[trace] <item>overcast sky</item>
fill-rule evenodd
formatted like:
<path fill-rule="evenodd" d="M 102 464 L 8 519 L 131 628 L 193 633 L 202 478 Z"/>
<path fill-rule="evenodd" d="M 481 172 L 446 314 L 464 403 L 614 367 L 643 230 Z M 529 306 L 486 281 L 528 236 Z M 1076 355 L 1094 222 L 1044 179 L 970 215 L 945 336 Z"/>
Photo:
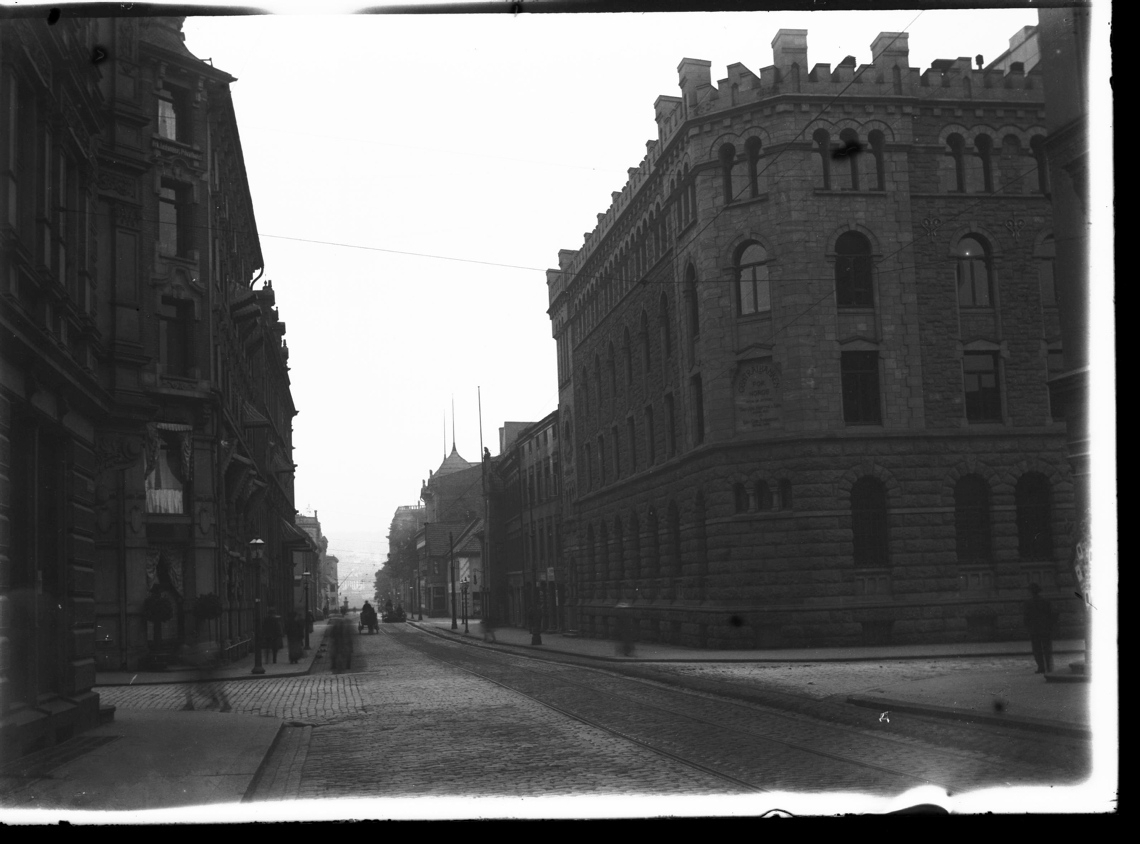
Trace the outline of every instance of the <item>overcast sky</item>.
<path fill-rule="evenodd" d="M 557 407 L 556 370 L 544 270 L 556 266 L 559 249 L 577 249 L 656 135 L 653 106 L 658 95 L 678 95 L 676 68 L 683 57 L 711 60 L 714 84 L 737 61 L 756 71 L 772 63 L 771 41 L 780 28 L 807 29 L 809 63 L 838 64 L 847 54 L 869 64 L 871 43 L 880 31 L 908 31 L 911 67 L 926 69 L 934 59 L 982 54 L 988 63 L 1007 48 L 1009 36 L 1037 20 L 1036 10 L 910 11 L 474 16 L 280 16 L 189 18 L 184 27 L 188 49 L 238 78 L 232 89 L 266 267 L 288 333 L 293 397 L 301 414 L 295 419 L 296 506 L 318 510 L 332 553 L 383 562 L 389 523 L 396 506 L 417 503 L 421 481 L 439 465 L 454 438 L 462 457 L 475 462 L 481 449 L 476 389 L 482 388 L 483 441 L 495 455 L 503 420 L 536 421 Z"/>

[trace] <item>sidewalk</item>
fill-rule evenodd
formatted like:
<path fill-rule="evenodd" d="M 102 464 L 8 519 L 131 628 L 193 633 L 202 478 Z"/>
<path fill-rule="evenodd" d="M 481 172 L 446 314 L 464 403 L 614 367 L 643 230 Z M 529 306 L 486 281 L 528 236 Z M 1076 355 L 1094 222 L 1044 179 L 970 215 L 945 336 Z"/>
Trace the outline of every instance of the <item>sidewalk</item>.
<path fill-rule="evenodd" d="M 995 724 L 1085 738 L 1091 736 L 1088 682 L 1050 682 L 1033 671 L 1033 659 L 1029 642 L 1010 642 L 766 650 L 709 650 L 640 642 L 630 657 L 618 655 L 616 641 L 573 637 L 551 632 L 541 633 L 542 645 L 531 645 L 531 633 L 526 629 L 505 627 L 494 630 L 498 647 L 578 656 L 605 663 L 656 663 L 668 668 L 695 664 L 723 679 L 734 674 L 743 683 L 781 666 L 795 672 L 798 667 L 826 672 L 831 698 L 883 712 L 902 712 L 981 723 Z M 479 647 L 496 647 L 483 641 L 478 621 L 469 622 L 469 633 L 464 634 L 462 620 L 453 632 L 450 618 L 428 618 L 410 623 L 434 634 L 456 638 Z M 1055 670 L 1052 680 L 1070 679 L 1069 663 L 1084 660 L 1084 641 L 1059 641 L 1054 644 Z M 916 678 L 894 683 L 877 673 L 878 663 L 914 660 L 928 663 L 915 668 Z M 992 668 L 991 664 L 1003 657 L 1017 657 L 1016 667 Z M 679 670 L 662 672 L 663 681 L 685 672 Z M 969 666 L 950 666 L 950 660 L 971 660 Z M 808 677 L 802 677 L 805 691 Z"/>

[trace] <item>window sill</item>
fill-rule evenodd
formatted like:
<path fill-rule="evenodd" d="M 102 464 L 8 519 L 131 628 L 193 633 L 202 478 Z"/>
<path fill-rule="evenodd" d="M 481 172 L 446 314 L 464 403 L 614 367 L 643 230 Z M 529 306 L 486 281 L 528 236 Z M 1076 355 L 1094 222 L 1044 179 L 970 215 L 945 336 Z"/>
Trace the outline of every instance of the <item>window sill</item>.
<path fill-rule="evenodd" d="M 770 309 L 766 311 L 759 311 L 746 314 L 737 314 L 738 321 L 745 322 L 760 322 L 772 320 L 772 313 Z"/>
<path fill-rule="evenodd" d="M 769 194 L 766 192 L 754 197 L 749 197 L 745 199 L 734 200 L 726 203 L 723 205 L 724 210 L 747 207 L 756 204 L 764 203 L 769 201 Z"/>
<path fill-rule="evenodd" d="M 884 198 L 888 196 L 888 192 L 884 189 L 868 190 L 839 190 L 827 188 L 814 188 L 814 195 L 847 196 L 879 197 Z"/>

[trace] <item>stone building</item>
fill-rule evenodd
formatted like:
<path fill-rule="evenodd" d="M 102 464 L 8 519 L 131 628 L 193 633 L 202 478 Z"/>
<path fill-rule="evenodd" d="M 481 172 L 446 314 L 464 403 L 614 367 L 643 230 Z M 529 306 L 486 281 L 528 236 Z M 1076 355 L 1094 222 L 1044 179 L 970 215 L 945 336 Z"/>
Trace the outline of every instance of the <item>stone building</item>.
<path fill-rule="evenodd" d="M 509 423 L 500 430 L 501 455 L 492 463 L 494 480 L 490 505 L 494 541 L 492 579 L 506 587 L 505 600 L 498 610 L 506 624 L 528 626 L 529 612 L 536 601 L 540 610 L 543 629 L 564 630 L 568 578 L 562 564 L 561 543 L 561 472 L 557 414 L 555 410 L 542 420 L 519 427 L 519 423 Z"/>
<path fill-rule="evenodd" d="M 882 33 L 871 46 L 871 63 L 808 64 L 806 30 L 780 30 L 773 40 L 773 63 L 756 73 L 737 63 L 713 86 L 708 61 L 684 59 L 679 66 L 680 95 L 656 99 L 658 136 L 578 249 L 560 251 L 558 269 L 548 271 L 549 313 L 557 346 L 565 550 L 574 579 L 573 624 L 591 636 L 611 635 L 617 603 L 632 604 L 640 638 L 711 647 L 766 647 L 1008 638 L 1022 636 L 1021 604 L 1031 581 L 1059 600 L 1072 594 L 1068 558 L 1073 493 L 1062 422 L 1051 409 L 1047 383 L 1063 355 L 1052 273 L 1052 213 L 1044 156 L 1045 116 L 1040 69 L 975 69 L 970 58 L 939 60 L 928 70 L 909 67 L 906 33 Z M 1061 600 L 1066 631 L 1073 632 L 1074 609 Z"/>
<path fill-rule="evenodd" d="M 482 468 L 480 464 L 472 464 L 461 457 L 453 443 L 452 451 L 422 485 L 420 497 L 424 505 L 422 527 L 415 539 L 420 562 L 418 599 L 423 612 L 433 615 L 448 615 L 451 611 L 448 597 L 450 586 L 450 563 L 453 553 L 453 541 L 474 521 L 480 517 L 483 505 Z"/>
<path fill-rule="evenodd" d="M 94 722 L 99 707 L 91 689 L 97 672 L 166 664 L 184 643 L 220 640 L 228 657 L 240 657 L 250 646 L 257 598 L 280 609 L 292 604 L 292 552 L 310 541 L 293 522 L 292 404 L 284 332 L 270 285 L 256 286 L 263 264 L 229 86 L 234 78 L 193 56 L 182 43 L 181 18 L 66 19 L 51 27 L 15 20 L 0 25 L 0 107 L 8 118 L 0 143 L 4 216 L 0 254 L 3 336 L 0 400 L 0 472 L 5 474 L 0 519 L 0 729 L 18 751 L 53 742 Z M 263 541 L 264 560 L 256 561 L 251 541 Z"/>

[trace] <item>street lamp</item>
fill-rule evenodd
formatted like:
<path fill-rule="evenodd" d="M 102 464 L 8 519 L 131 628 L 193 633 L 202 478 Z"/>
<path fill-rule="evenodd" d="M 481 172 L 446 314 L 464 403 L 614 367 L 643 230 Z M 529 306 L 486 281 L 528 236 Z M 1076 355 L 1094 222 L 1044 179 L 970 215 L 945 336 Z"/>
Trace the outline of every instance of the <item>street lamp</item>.
<path fill-rule="evenodd" d="M 249 559 L 254 564 L 255 578 L 254 600 L 255 604 L 255 628 L 254 633 L 255 651 L 254 666 L 251 673 L 258 675 L 266 673 L 261 661 L 262 646 L 262 629 L 260 600 L 261 596 L 261 562 L 263 557 L 265 544 L 259 537 L 249 541 L 248 547 Z"/>
<path fill-rule="evenodd" d="M 303 575 L 305 603 L 304 629 L 305 633 L 304 640 L 304 650 L 310 650 L 310 626 L 309 622 L 310 610 L 309 586 L 310 582 L 310 572 L 304 570 Z"/>
<path fill-rule="evenodd" d="M 464 631 L 466 635 L 469 632 L 467 603 L 469 583 L 466 577 L 461 582 Z"/>

